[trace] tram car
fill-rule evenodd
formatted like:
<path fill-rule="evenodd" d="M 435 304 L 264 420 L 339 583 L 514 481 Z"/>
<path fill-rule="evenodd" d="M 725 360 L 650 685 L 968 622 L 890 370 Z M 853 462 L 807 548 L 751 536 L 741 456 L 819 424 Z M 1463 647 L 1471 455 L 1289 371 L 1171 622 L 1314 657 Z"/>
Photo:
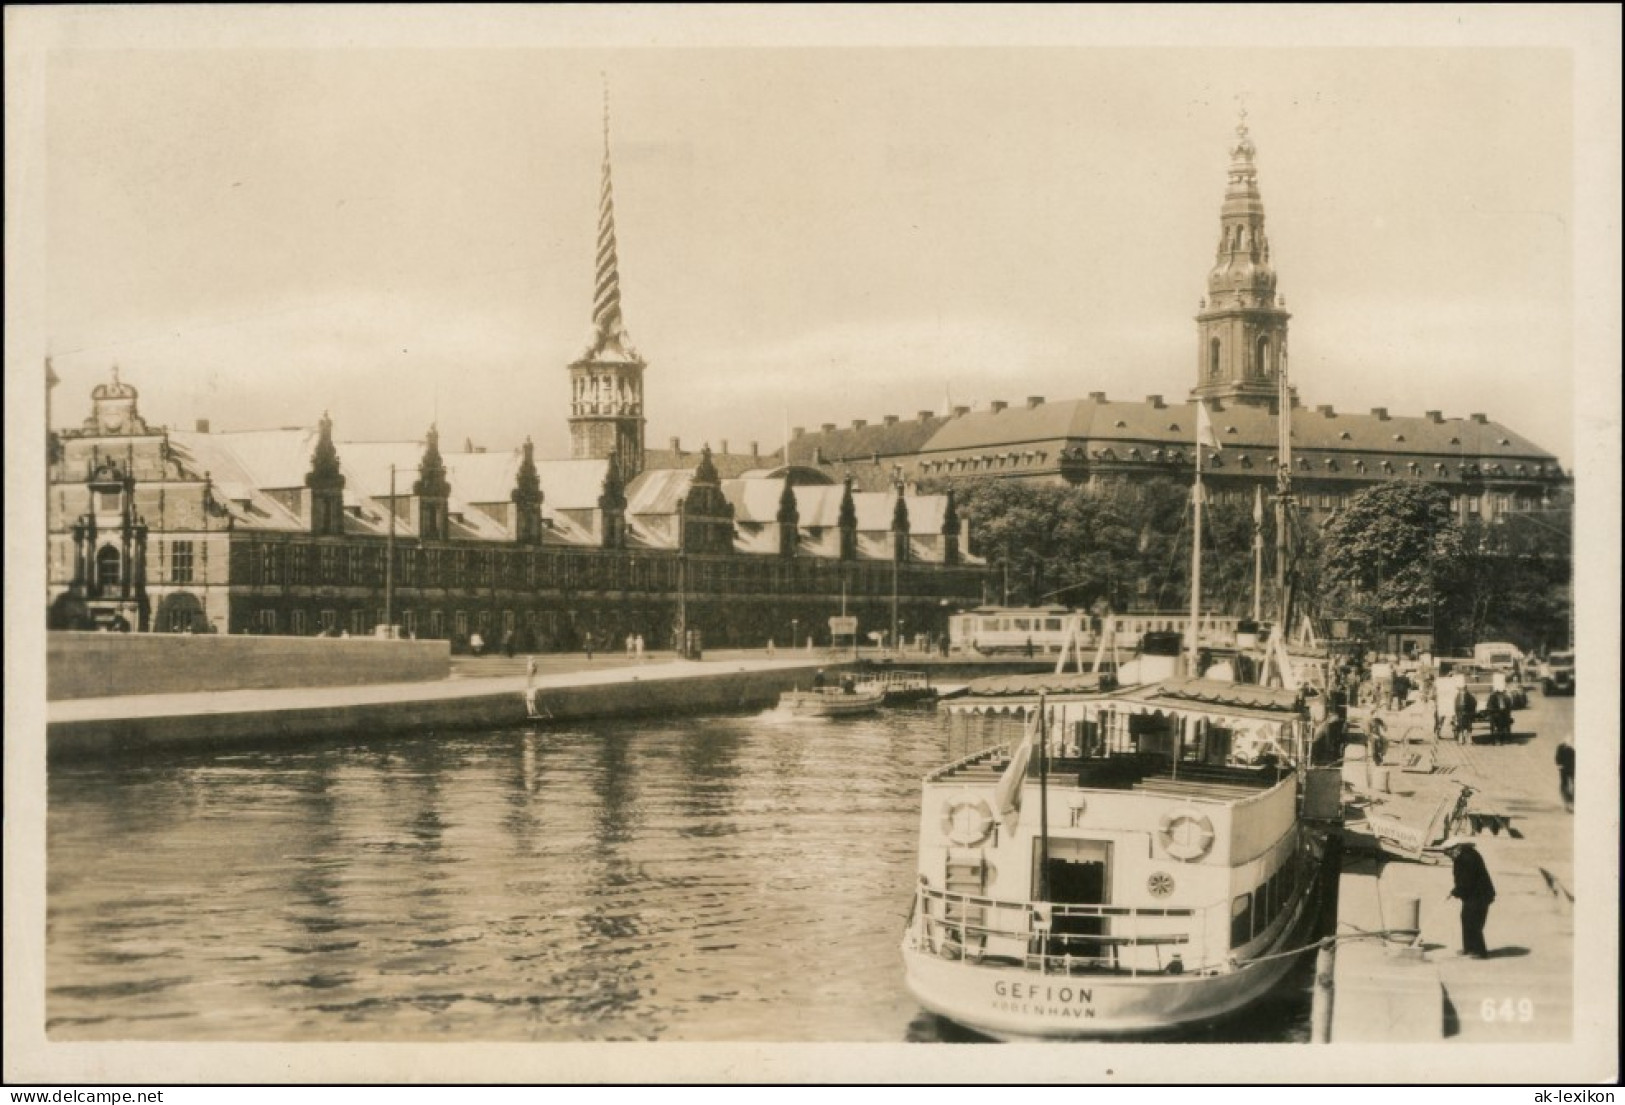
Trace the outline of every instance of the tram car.
<path fill-rule="evenodd" d="M 1108 631 L 1119 648 L 1135 650 L 1146 633 L 1184 632 L 1189 625 L 1189 613 L 1162 612 L 1111 614 L 1103 617 L 1057 605 L 1030 607 L 984 606 L 949 617 L 950 649 L 957 653 L 975 655 L 1056 655 L 1073 641 L 1089 649 L 1097 646 Z M 1199 620 L 1199 640 L 1203 645 L 1233 647 L 1241 617 L 1209 614 Z"/>

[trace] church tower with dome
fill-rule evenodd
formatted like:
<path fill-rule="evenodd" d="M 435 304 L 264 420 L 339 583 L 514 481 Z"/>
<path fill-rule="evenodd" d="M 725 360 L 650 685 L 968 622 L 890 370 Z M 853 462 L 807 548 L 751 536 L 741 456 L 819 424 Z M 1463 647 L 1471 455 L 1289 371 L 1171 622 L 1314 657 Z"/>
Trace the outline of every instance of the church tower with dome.
<path fill-rule="evenodd" d="M 1287 370 L 1287 339 L 1289 315 L 1276 292 L 1276 275 L 1272 267 L 1262 199 L 1258 187 L 1254 144 L 1250 138 L 1243 113 L 1231 154 L 1228 183 L 1221 211 L 1221 231 L 1215 264 L 1209 275 L 1207 295 L 1196 318 L 1199 329 L 1197 381 L 1190 394 L 1197 399 L 1216 399 L 1234 403 L 1268 406 L 1277 402 L 1280 375 Z"/>

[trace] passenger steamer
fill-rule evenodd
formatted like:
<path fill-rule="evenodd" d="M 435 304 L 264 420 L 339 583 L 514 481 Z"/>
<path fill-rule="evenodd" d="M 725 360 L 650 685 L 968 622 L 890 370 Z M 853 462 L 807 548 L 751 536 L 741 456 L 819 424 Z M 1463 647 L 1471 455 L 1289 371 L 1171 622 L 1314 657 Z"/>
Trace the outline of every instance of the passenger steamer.
<path fill-rule="evenodd" d="M 976 727 L 1002 717 L 1027 730 L 1019 745 L 985 750 L 938 769 L 924 780 L 917 895 L 903 945 L 908 987 L 927 1010 L 999 1039 L 1080 1038 L 1149 1033 L 1223 1017 L 1262 996 L 1290 969 L 1309 925 L 1318 858 L 1315 839 L 1299 819 L 1300 774 L 1306 729 L 1294 691 L 1173 677 L 1118 691 L 1100 685 L 1093 676 L 1030 676 L 985 681 L 943 708 Z M 1242 747 L 1275 749 L 1262 766 L 1238 766 Z"/>

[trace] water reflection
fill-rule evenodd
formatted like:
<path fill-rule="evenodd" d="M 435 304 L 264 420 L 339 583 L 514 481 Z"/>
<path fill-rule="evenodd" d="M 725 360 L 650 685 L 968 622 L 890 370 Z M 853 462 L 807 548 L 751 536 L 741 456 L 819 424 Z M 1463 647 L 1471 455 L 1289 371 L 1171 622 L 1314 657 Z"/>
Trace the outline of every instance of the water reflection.
<path fill-rule="evenodd" d="M 948 738 L 932 711 L 837 722 L 749 716 L 452 734 L 54 766 L 49 779 L 47 1028 L 53 1039 L 973 1041 L 976 1037 L 921 1011 L 903 987 L 898 947 L 914 878 L 919 778 L 946 755 Z"/>

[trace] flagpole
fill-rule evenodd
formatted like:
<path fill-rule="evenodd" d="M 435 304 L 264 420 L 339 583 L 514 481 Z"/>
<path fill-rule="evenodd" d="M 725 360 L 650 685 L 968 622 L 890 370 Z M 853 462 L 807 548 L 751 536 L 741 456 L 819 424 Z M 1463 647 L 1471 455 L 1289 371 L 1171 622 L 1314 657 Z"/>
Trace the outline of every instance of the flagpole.
<path fill-rule="evenodd" d="M 1038 703 L 1036 740 L 1039 757 L 1040 805 L 1039 821 L 1040 843 L 1039 900 L 1045 903 L 1049 902 L 1049 847 L 1047 805 L 1047 709 L 1045 696 L 1041 694 Z"/>
<path fill-rule="evenodd" d="M 1261 486 L 1255 486 L 1255 504 L 1253 516 L 1254 582 L 1253 593 L 1252 620 L 1256 623 L 1261 620 L 1261 601 L 1263 550 L 1262 518 L 1263 514 Z"/>
<path fill-rule="evenodd" d="M 1189 642 L 1187 675 L 1193 678 L 1198 675 L 1198 628 L 1201 581 L 1202 499 L 1202 429 L 1205 418 L 1205 405 L 1198 399 L 1197 432 L 1195 450 L 1195 479 L 1193 489 L 1193 507 L 1194 511 L 1191 573 Z"/>

